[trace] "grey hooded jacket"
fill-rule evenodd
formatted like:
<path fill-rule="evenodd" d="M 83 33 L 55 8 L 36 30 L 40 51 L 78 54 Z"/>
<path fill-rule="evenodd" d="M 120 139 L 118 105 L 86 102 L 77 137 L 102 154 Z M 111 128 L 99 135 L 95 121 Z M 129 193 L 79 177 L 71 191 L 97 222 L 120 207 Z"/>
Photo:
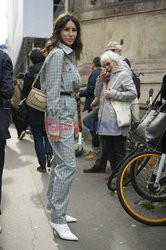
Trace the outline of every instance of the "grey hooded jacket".
<path fill-rule="evenodd" d="M 115 66 L 112 71 L 110 79 L 108 83 L 104 82 L 101 77 L 98 79 L 97 86 L 95 91 L 95 95 L 99 97 L 100 95 L 99 112 L 98 117 L 99 115 L 98 134 L 100 135 L 115 136 L 120 135 L 127 136 L 129 128 L 128 126 L 120 128 L 118 125 L 117 120 L 116 114 L 113 107 L 111 103 L 111 100 L 125 101 L 130 101 L 134 100 L 137 96 L 137 93 L 129 68 L 124 66 Z M 104 91 L 111 89 L 110 98 L 105 98 L 104 95 Z M 115 84 L 114 86 L 114 82 L 116 82 Z"/>

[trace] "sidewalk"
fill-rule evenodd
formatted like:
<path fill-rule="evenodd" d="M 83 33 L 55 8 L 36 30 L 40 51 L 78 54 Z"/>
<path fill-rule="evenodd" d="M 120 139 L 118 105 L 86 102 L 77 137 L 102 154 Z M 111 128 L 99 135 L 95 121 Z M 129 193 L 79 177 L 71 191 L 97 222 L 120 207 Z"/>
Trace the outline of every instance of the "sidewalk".
<path fill-rule="evenodd" d="M 12 138 L 7 141 L 5 168 L 3 178 L 3 186 L 2 215 L 0 218 L 0 224 L 2 227 L 2 232 L 0 235 L 0 250 L 47 250 L 45 249 L 54 250 L 58 249 L 58 245 L 55 241 L 52 230 L 51 230 L 45 209 L 46 203 L 46 192 L 45 187 L 47 187 L 48 178 L 48 174 L 41 174 L 35 170 L 38 165 L 34 150 L 33 149 L 33 143 L 27 134 L 25 139 L 19 142 L 14 128 L 11 128 Z"/>
<path fill-rule="evenodd" d="M 32 140 L 27 135 L 23 141 L 18 140 L 14 129 L 12 127 L 12 139 L 8 140 L 6 150 L 6 159 L 3 183 L 3 191 L 2 214 L 0 217 L 0 224 L 3 230 L 0 236 L 0 250 L 98 250 L 157 250 L 155 249 L 165 250 L 166 241 L 165 234 L 165 227 L 148 227 L 134 220 L 124 211 L 119 202 L 116 191 L 113 193 L 108 190 L 104 178 L 107 173 L 98 173 L 84 174 L 83 168 L 93 167 L 94 161 L 86 161 L 84 155 L 77 158 L 77 168 L 76 175 L 72 184 L 68 209 L 68 214 L 78 219 L 78 223 L 70 223 L 70 227 L 72 231 L 80 240 L 76 242 L 61 240 L 58 236 L 54 237 L 45 211 L 48 174 L 41 174 L 35 170 L 38 165 Z"/>

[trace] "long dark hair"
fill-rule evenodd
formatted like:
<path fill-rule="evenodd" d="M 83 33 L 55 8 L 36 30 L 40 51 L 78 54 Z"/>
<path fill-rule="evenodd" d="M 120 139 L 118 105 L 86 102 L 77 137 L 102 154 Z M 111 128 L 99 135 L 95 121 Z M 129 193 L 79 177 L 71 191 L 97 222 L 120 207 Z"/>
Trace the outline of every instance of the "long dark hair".
<path fill-rule="evenodd" d="M 69 13 L 63 13 L 65 14 L 61 14 L 56 20 L 54 26 L 52 35 L 48 40 L 46 43 L 44 51 L 47 56 L 51 50 L 57 46 L 59 41 L 62 42 L 60 34 L 61 30 L 65 27 L 66 23 L 70 21 L 74 22 L 75 25 L 77 30 L 77 36 L 75 41 L 72 45 L 71 48 L 75 51 L 76 59 L 78 60 L 80 59 L 80 55 L 82 51 L 82 46 L 83 48 L 81 37 L 81 29 L 80 24 L 76 17 Z"/>

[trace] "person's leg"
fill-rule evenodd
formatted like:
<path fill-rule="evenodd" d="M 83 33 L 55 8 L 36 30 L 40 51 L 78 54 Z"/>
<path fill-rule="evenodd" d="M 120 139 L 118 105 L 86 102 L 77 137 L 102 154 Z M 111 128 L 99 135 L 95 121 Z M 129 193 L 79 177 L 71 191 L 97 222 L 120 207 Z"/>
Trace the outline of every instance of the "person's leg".
<path fill-rule="evenodd" d="M 48 202 L 47 206 L 47 210 L 48 210 L 52 211 L 51 210 L 53 195 L 54 182 L 56 178 L 55 171 L 55 169 L 57 164 L 55 152 L 53 149 L 53 153 L 54 157 L 52 161 L 52 166 L 50 171 L 48 184 L 47 195 Z"/>
<path fill-rule="evenodd" d="M 96 131 L 92 132 L 91 131 L 92 141 L 92 148 L 94 152 L 98 153 L 100 148 L 100 143 L 98 133 L 97 135 Z"/>
<path fill-rule="evenodd" d="M 13 122 L 17 131 L 17 132 L 18 137 L 20 133 L 19 127 L 17 123 L 17 118 L 16 117 L 17 113 L 15 108 L 13 107 L 11 108 L 12 120 Z"/>
<path fill-rule="evenodd" d="M 20 120 L 17 120 L 17 124 L 19 133 L 19 140 L 22 140 L 25 135 L 27 127 L 27 123 Z"/>
<path fill-rule="evenodd" d="M 111 167 L 111 168 L 113 171 L 116 165 L 115 150 L 113 140 L 113 136 L 104 136 L 104 149 L 107 155 L 107 159 L 109 160 Z"/>
<path fill-rule="evenodd" d="M 109 160 L 111 165 L 111 169 L 114 170 L 121 160 L 125 157 L 126 153 L 126 137 L 119 135 L 121 136 L 105 136 L 105 145 L 104 143 L 106 150 L 107 148 L 107 156 Z"/>
<path fill-rule="evenodd" d="M 94 165 L 94 169 L 99 169 L 105 171 L 107 164 L 107 153 L 104 146 L 104 139 L 101 135 L 100 140 L 100 153 L 99 157 L 96 161 Z"/>
<path fill-rule="evenodd" d="M 27 124 L 17 118 L 17 110 L 14 108 L 12 108 L 11 111 L 12 115 L 12 119 L 16 129 L 17 130 L 18 138 L 21 139 L 25 136 L 25 132 L 26 130 Z"/>
<path fill-rule="evenodd" d="M 100 150 L 100 142 L 98 134 L 96 133 L 98 120 L 98 108 L 97 108 L 93 110 L 84 118 L 83 123 L 85 127 L 89 129 L 92 137 L 92 148 L 93 152 L 85 158 L 88 159 L 96 159 L 97 154 Z"/>
<path fill-rule="evenodd" d="M 114 143 L 115 155 L 116 161 L 116 165 L 118 165 L 122 159 L 126 156 L 127 151 L 126 150 L 126 136 L 118 136 L 118 137 L 117 139 L 115 135 L 113 139 Z"/>
<path fill-rule="evenodd" d="M 96 159 L 94 166 L 91 168 L 84 169 L 83 172 L 88 173 L 101 172 L 105 172 L 105 171 L 107 164 L 107 152 L 105 151 L 104 142 L 104 137 L 102 136 L 100 136 L 100 152 L 99 157 L 100 158 Z"/>
<path fill-rule="evenodd" d="M 62 131 L 61 133 L 61 137 L 59 142 L 54 142 L 50 141 L 53 150 L 54 156 L 54 157 L 50 174 L 48 189 L 47 195 L 48 199 L 48 209 L 50 206 L 51 210 L 51 222 L 58 224 L 65 224 L 66 222 L 66 213 L 68 204 L 69 194 L 70 187 L 73 179 L 76 167 L 75 153 L 74 146 L 73 148 L 74 142 L 73 129 L 72 127 L 72 131 Z"/>
<path fill-rule="evenodd" d="M 34 139 L 34 145 L 38 161 L 40 166 L 43 170 L 44 172 L 46 165 L 46 157 L 45 152 L 44 139 L 44 135 L 43 126 L 41 125 L 37 126 L 31 126 L 32 132 Z"/>
<path fill-rule="evenodd" d="M 2 178 L 4 165 L 5 155 L 5 147 L 6 141 L 4 140 L 2 141 L 0 141 L 0 215 L 1 213 L 1 205 L 2 191 Z"/>

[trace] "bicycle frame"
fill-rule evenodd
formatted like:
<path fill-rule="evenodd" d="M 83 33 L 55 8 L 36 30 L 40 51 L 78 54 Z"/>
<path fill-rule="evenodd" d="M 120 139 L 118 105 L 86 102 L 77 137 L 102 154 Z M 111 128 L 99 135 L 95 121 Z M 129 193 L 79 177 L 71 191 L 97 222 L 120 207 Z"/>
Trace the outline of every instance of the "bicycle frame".
<path fill-rule="evenodd" d="M 154 191 L 158 191 L 156 190 L 160 189 L 160 183 L 161 175 L 163 171 L 166 167 L 165 162 L 166 158 L 166 154 L 163 153 L 161 156 L 161 158 L 158 165 L 156 167 L 153 172 L 149 183 L 148 182 L 148 187 L 147 185 L 148 189 L 149 189 L 154 192 Z"/>

